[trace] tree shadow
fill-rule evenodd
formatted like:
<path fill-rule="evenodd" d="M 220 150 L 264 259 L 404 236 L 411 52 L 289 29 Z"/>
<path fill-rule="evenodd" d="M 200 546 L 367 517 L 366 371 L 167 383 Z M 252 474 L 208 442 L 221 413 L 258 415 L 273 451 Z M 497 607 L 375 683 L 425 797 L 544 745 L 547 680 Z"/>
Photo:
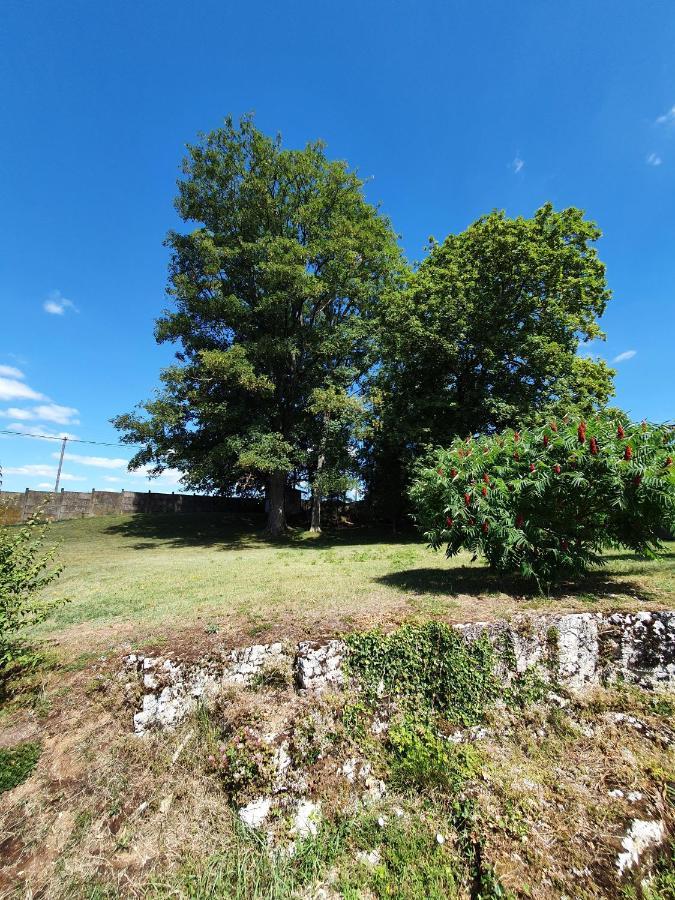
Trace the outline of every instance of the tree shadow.
<path fill-rule="evenodd" d="M 525 600 L 545 596 L 552 600 L 561 599 L 570 595 L 575 595 L 589 601 L 619 594 L 629 595 L 641 601 L 647 602 L 656 600 L 658 595 L 639 584 L 625 580 L 607 571 L 600 570 L 591 572 L 581 578 L 563 582 L 548 594 L 543 594 L 534 584 L 517 576 L 500 575 L 485 567 L 473 567 L 459 566 L 452 568 L 413 568 L 387 574 L 374 579 L 378 583 L 411 593 L 443 596 L 504 594 Z M 624 577 L 632 573 L 624 571 L 619 574 Z"/>
<path fill-rule="evenodd" d="M 286 534 L 278 538 L 271 538 L 264 533 L 265 517 L 263 513 L 258 514 L 225 516 L 196 516 L 189 514 L 152 515 L 139 513 L 124 521 L 106 527 L 105 533 L 138 540 L 130 546 L 138 551 L 156 549 L 160 546 L 179 547 L 199 547 L 232 550 L 260 547 L 274 547 L 302 551 L 323 550 L 351 546 L 367 546 L 377 544 L 419 544 L 420 538 L 414 532 L 394 533 L 390 530 L 352 526 L 333 530 L 329 529 L 317 535 L 309 535 L 304 527 L 291 527 Z"/>

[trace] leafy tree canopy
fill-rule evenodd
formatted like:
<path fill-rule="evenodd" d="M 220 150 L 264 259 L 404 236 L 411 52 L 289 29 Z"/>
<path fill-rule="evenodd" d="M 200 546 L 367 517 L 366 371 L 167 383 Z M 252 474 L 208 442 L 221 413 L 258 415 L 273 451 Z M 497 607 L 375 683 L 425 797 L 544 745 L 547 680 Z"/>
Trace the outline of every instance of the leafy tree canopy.
<path fill-rule="evenodd" d="M 375 306 L 402 271 L 401 255 L 389 222 L 363 197 L 363 183 L 344 162 L 327 160 L 322 143 L 311 143 L 301 150 L 285 150 L 279 141 L 260 133 L 249 116 L 236 125 L 230 120 L 189 148 L 175 205 L 183 221 L 197 224 L 189 233 L 170 232 L 166 241 L 172 252 L 168 292 L 175 304 L 157 321 L 156 340 L 178 344 L 177 363 L 162 373 L 162 391 L 138 411 L 113 420 L 127 441 L 144 445 L 132 460 L 132 466 L 149 465 L 159 472 L 168 465 L 183 470 L 186 487 L 229 494 L 266 489 L 269 503 L 268 531 L 278 534 L 284 527 L 284 489 L 291 480 L 313 480 L 320 455 L 328 468 L 341 465 L 329 425 L 354 419 L 354 390 L 373 362 L 372 319 Z"/>
<path fill-rule="evenodd" d="M 368 462 L 371 487 L 392 515 L 401 511 L 408 465 L 424 445 L 448 443 L 456 435 L 494 432 L 508 426 L 534 421 L 559 408 L 587 414 L 605 405 L 613 393 L 613 372 L 604 362 L 577 356 L 580 343 L 604 337 L 597 322 L 611 296 L 605 281 L 605 268 L 594 245 L 601 231 L 575 207 L 556 212 L 548 203 L 531 218 L 509 218 L 501 211 L 482 217 L 462 233 L 450 236 L 441 244 L 431 241 L 429 254 L 412 276 L 406 289 L 397 293 L 379 312 L 382 363 L 371 383 L 373 421 Z"/>

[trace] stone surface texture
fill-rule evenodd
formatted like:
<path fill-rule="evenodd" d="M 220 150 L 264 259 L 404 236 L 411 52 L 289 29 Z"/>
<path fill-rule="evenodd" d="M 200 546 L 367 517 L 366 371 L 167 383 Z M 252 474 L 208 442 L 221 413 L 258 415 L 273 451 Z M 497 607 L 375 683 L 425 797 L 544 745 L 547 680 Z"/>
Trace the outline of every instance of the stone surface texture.
<path fill-rule="evenodd" d="M 467 641 L 486 634 L 499 652 L 498 670 L 501 677 L 508 679 L 533 667 L 573 689 L 582 689 L 585 685 L 620 679 L 651 689 L 675 686 L 675 611 L 644 611 L 636 613 L 595 614 L 587 613 L 520 618 L 512 622 L 472 623 L 454 626 Z M 140 735 L 150 729 L 174 726 L 193 710 L 199 701 L 214 696 L 222 686 L 229 684 L 248 684 L 271 664 L 292 661 L 296 687 L 299 691 L 319 691 L 329 686 L 337 688 L 344 683 L 343 664 L 346 652 L 345 643 L 336 639 L 323 642 L 300 642 L 292 653 L 280 643 L 255 645 L 231 650 L 219 660 L 207 659 L 189 664 L 168 657 L 144 657 L 133 654 L 125 658 L 127 677 L 135 674 L 142 691 L 140 707 L 134 714 L 134 730 Z"/>

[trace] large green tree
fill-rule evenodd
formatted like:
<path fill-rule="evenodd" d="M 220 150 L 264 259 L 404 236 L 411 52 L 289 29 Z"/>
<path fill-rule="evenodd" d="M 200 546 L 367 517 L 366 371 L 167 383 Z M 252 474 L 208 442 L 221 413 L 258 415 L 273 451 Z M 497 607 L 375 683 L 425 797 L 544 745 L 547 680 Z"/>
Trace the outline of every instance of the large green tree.
<path fill-rule="evenodd" d="M 412 276 L 406 289 L 399 292 L 379 312 L 381 363 L 371 381 L 370 395 L 372 418 L 365 463 L 371 496 L 382 512 L 395 520 L 403 513 L 410 465 L 425 445 L 448 445 L 456 435 L 488 433 L 533 421 L 559 407 L 585 414 L 605 405 L 613 393 L 612 372 L 603 362 L 578 356 L 579 343 L 604 337 L 598 322 L 610 297 L 605 280 L 605 270 L 594 245 L 601 231 L 575 207 L 556 212 L 548 203 L 531 218 L 509 218 L 501 211 L 482 217 L 462 233 L 449 236 L 441 245 L 432 241 L 429 254 Z"/>
<path fill-rule="evenodd" d="M 130 465 L 147 465 L 157 472 L 168 466 L 182 470 L 186 487 L 225 494 L 265 492 L 268 506 L 268 532 L 276 536 L 285 528 L 285 496 L 288 483 L 306 480 L 320 492 L 323 466 L 334 477 L 345 452 L 336 447 L 336 421 L 343 424 L 337 435 L 345 438 L 345 421 L 354 415 L 354 396 L 362 376 L 373 365 L 372 318 L 380 300 L 397 278 L 402 265 L 396 238 L 387 219 L 363 198 L 363 183 L 344 162 L 328 160 L 322 143 L 312 143 L 300 150 L 289 150 L 257 129 L 249 116 L 236 125 L 230 120 L 187 150 L 176 205 L 180 217 L 196 226 L 186 233 L 171 231 L 166 241 L 172 252 L 168 292 L 174 303 L 157 321 L 156 340 L 177 344 L 176 364 L 161 372 L 162 391 L 135 411 L 112 420 L 127 442 L 143 445 Z"/>

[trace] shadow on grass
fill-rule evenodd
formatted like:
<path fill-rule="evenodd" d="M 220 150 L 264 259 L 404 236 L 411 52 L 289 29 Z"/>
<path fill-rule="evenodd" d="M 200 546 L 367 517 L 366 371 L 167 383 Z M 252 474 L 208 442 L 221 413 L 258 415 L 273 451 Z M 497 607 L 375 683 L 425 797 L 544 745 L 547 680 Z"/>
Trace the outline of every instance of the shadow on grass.
<path fill-rule="evenodd" d="M 110 525 L 105 532 L 110 534 L 138 540 L 130 546 L 137 550 L 155 549 L 159 546 L 192 547 L 213 547 L 225 550 L 233 550 L 267 546 L 301 550 L 324 550 L 341 546 L 367 546 L 375 544 L 420 544 L 420 537 L 413 532 L 395 534 L 390 530 L 373 529 L 356 526 L 337 530 L 325 530 L 321 535 L 310 535 L 303 527 L 291 528 L 287 534 L 280 538 L 270 538 L 264 534 L 265 515 L 252 515 L 232 517 L 212 517 L 185 515 L 153 515 L 137 514 L 123 522 Z"/>
<path fill-rule="evenodd" d="M 658 595 L 642 586 L 615 576 L 608 570 L 594 571 L 581 578 L 562 583 L 548 595 L 542 594 L 534 584 L 516 576 L 499 575 L 486 567 L 472 568 L 461 566 L 454 568 L 414 568 L 386 574 L 375 579 L 378 583 L 412 593 L 432 595 L 477 595 L 504 594 L 525 599 L 547 596 L 551 599 L 559 599 L 572 594 L 589 601 L 619 594 L 629 595 L 644 602 L 656 600 Z M 632 572 L 622 571 L 620 576 L 629 576 Z"/>

